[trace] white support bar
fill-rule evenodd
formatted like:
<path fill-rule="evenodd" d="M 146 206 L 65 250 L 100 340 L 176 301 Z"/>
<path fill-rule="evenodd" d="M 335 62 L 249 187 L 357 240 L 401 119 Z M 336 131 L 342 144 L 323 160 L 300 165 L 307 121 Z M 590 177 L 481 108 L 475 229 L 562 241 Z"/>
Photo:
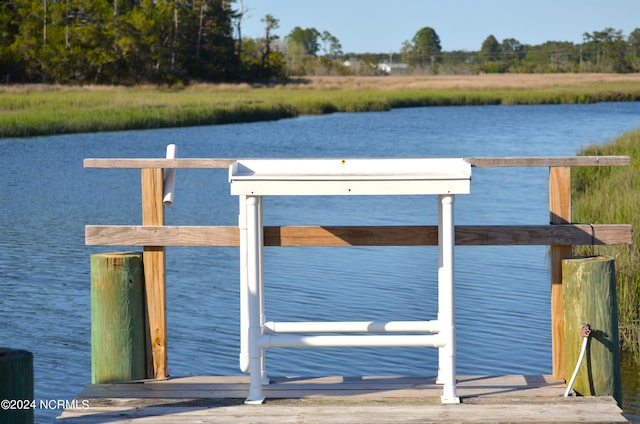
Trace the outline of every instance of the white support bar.
<path fill-rule="evenodd" d="M 262 348 L 304 348 L 327 347 L 442 347 L 445 342 L 440 335 L 370 335 L 348 336 L 344 335 L 338 336 L 309 336 L 288 334 L 286 335 L 263 335 L 259 340 L 259 346 Z"/>
<path fill-rule="evenodd" d="M 439 195 L 439 199 L 441 212 L 440 217 L 440 230 L 441 234 L 439 250 L 441 267 L 438 273 L 438 286 L 439 290 L 438 297 L 438 319 L 442 326 L 440 334 L 443 338 L 444 344 L 439 351 L 439 369 L 438 376 L 439 382 L 443 384 L 443 394 L 441 398 L 442 403 L 460 403 L 459 398 L 456 393 L 456 377 L 455 356 L 456 352 L 455 339 L 454 298 L 454 207 L 455 195 Z"/>
<path fill-rule="evenodd" d="M 262 277 L 262 240 L 261 199 L 257 196 L 246 196 L 245 203 L 247 230 L 246 234 L 247 260 L 247 282 L 248 330 L 249 370 L 250 375 L 249 394 L 246 403 L 261 403 L 265 400 L 262 392 L 263 366 L 263 352 L 259 342 L 262 335 L 261 315 L 262 295 L 261 289 Z"/>
<path fill-rule="evenodd" d="M 250 361 L 249 354 L 249 318 L 247 260 L 248 251 L 247 246 L 247 227 L 246 204 L 246 196 L 239 196 L 239 212 L 238 221 L 240 236 L 239 240 L 240 262 L 240 332 L 240 344 L 239 365 L 241 372 L 246 373 L 249 371 L 249 365 Z"/>
<path fill-rule="evenodd" d="M 373 321 L 351 322 L 268 322 L 264 324 L 264 334 L 303 333 L 397 333 L 401 332 L 412 333 L 437 333 L 441 330 L 437 320 L 429 321 Z"/>
<path fill-rule="evenodd" d="M 263 203 L 263 196 L 256 196 L 258 212 L 257 221 L 259 230 L 258 233 L 258 245 L 259 249 L 258 256 L 258 288 L 259 310 L 259 320 L 261 331 L 264 332 L 265 315 L 264 298 L 264 238 Z M 269 385 L 269 380 L 266 370 L 266 363 L 265 352 L 262 348 L 260 351 L 260 361 L 261 385 Z"/>

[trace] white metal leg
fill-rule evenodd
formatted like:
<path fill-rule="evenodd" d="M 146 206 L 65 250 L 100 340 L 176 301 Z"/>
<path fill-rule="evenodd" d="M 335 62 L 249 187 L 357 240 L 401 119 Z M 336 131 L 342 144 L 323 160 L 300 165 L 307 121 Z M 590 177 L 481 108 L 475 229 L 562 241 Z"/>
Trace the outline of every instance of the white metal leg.
<path fill-rule="evenodd" d="M 262 247 L 261 243 L 263 230 L 260 217 L 260 201 L 259 196 L 247 196 L 246 201 L 247 233 L 247 276 L 249 319 L 248 337 L 249 341 L 249 369 L 250 377 L 249 394 L 244 403 L 263 403 L 264 399 L 262 391 L 262 349 L 259 343 L 262 334 L 261 321 L 261 296 L 260 292 L 261 274 L 261 257 Z"/>
<path fill-rule="evenodd" d="M 258 235 L 258 245 L 259 249 L 258 264 L 258 274 L 259 278 L 258 291 L 260 314 L 260 321 L 261 335 L 263 334 L 265 321 L 264 292 L 264 239 L 263 202 L 263 196 L 257 197 L 258 219 L 258 226 L 259 230 Z M 265 350 L 261 349 L 260 357 L 261 375 L 261 382 L 264 386 L 269 384 L 269 380 L 266 369 Z"/>
<path fill-rule="evenodd" d="M 247 230 L 246 207 L 246 196 L 242 195 L 239 198 L 239 243 L 240 281 L 240 343 L 239 366 L 240 370 L 244 373 L 249 372 L 249 316 L 248 293 L 247 270 Z"/>
<path fill-rule="evenodd" d="M 438 275 L 439 280 L 438 285 L 438 319 L 441 324 L 441 331 L 440 335 L 444 340 L 444 344 L 439 350 L 439 378 L 443 386 L 443 393 L 441 399 L 443 403 L 460 403 L 456 391 L 455 350 L 454 301 L 454 232 L 453 215 L 454 195 L 440 195 L 439 200 L 441 212 L 441 220 L 439 231 L 442 235 L 439 245 L 441 265 Z"/>
<path fill-rule="evenodd" d="M 443 217 L 442 196 L 438 196 L 438 210 L 438 265 L 437 280 L 438 306 L 437 319 L 440 325 L 442 324 L 442 312 L 440 301 L 440 295 L 443 291 L 444 278 L 440 275 L 443 271 Z M 440 348 L 438 350 L 438 373 L 436 379 L 436 384 L 443 384 L 446 380 L 442 366 L 445 362 L 444 355 L 444 349 Z"/>

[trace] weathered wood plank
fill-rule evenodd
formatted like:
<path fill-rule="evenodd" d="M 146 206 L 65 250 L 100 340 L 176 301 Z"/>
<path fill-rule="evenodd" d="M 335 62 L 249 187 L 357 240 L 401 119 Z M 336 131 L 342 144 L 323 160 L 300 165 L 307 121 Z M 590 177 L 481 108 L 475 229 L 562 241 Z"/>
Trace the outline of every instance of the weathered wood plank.
<path fill-rule="evenodd" d="M 573 156 L 569 157 L 475 157 L 463 158 L 474 167 L 565 167 L 588 166 L 626 166 L 630 165 L 630 158 L 627 156 Z"/>
<path fill-rule="evenodd" d="M 141 246 L 239 246 L 239 230 L 237 226 L 121 226 L 116 225 L 110 226 L 88 225 L 85 229 L 85 241 L 87 245 Z"/>
<path fill-rule="evenodd" d="M 352 405 L 346 404 L 316 406 L 312 405 L 282 405 L 276 404 L 257 406 L 240 405 L 223 407 L 155 406 L 131 409 L 125 408 L 96 408 L 89 411 L 79 410 L 77 414 L 66 413 L 57 421 L 64 423 L 95 423 L 98 418 L 100 422 L 119 423 L 129 422 L 180 423 L 198 422 L 217 423 L 276 423 L 281 424 L 296 423 L 328 423 L 343 424 L 373 422 L 378 423 L 429 423 L 446 422 L 473 423 L 516 423 L 520 422 L 541 423 L 601 423 L 628 422 L 612 408 L 586 405 L 580 402 L 553 403 L 542 406 L 538 404 L 505 405 L 501 404 L 455 405 L 451 407 L 430 404 L 418 405 Z"/>
<path fill-rule="evenodd" d="M 456 226 L 456 245 L 463 245 L 551 245 L 556 244 L 565 245 L 599 245 L 632 244 L 632 226 L 623 224 L 601 225 L 573 224 L 564 225 L 531 225 L 509 226 Z"/>
<path fill-rule="evenodd" d="M 565 378 L 564 324 L 562 296 L 562 260 L 572 255 L 571 243 L 552 243 L 551 249 L 551 293 L 550 297 L 551 311 L 552 368 L 553 377 Z M 572 223 L 571 200 L 571 167 L 549 167 L 549 194 L 550 222 L 555 225 Z"/>
<path fill-rule="evenodd" d="M 546 167 L 557 166 L 561 167 L 570 166 L 628 166 L 631 159 L 627 156 L 570 156 L 568 157 L 472 157 L 463 159 L 475 167 Z M 83 161 L 85 168 L 226 168 L 237 159 L 231 158 L 181 158 L 175 159 L 153 158 L 88 158 Z"/>
<path fill-rule="evenodd" d="M 264 405 L 243 405 L 242 401 L 248 390 L 248 376 L 210 376 L 188 377 L 136 384 L 98 385 L 88 386 L 77 400 L 79 405 L 88 405 L 88 408 L 65 410 L 57 422 L 69 424 L 104 422 L 152 422 L 156 423 L 175 422 L 243 423 L 247 422 L 276 423 L 340 423 L 451 422 L 470 423 L 481 422 L 580 423 L 627 422 L 613 398 L 563 398 L 564 381 L 548 376 L 509 375 L 505 376 L 458 376 L 458 386 L 463 403 L 456 405 L 444 405 L 440 403 L 441 387 L 433 383 L 433 377 L 401 377 L 391 376 L 343 377 L 337 376 L 313 378 L 296 377 L 275 379 L 265 390 L 267 401 Z"/>
<path fill-rule="evenodd" d="M 145 281 L 147 327 L 146 329 L 147 348 L 146 360 L 147 364 L 147 376 L 164 380 L 167 376 L 168 353 L 166 347 L 167 338 L 166 333 L 166 307 L 165 248 L 161 246 L 144 245 L 143 252 L 143 261 Z M 141 169 L 142 210 L 142 225 L 159 226 L 164 225 L 164 208 L 162 203 L 163 193 L 163 169 Z"/>
<path fill-rule="evenodd" d="M 521 245 L 592 245 L 630 244 L 632 240 L 632 227 L 628 225 L 593 225 L 568 224 L 560 225 L 482 226 L 456 226 L 456 244 L 463 246 Z M 437 246 L 437 226 L 284 226 L 282 227 L 265 227 L 265 246 Z M 239 246 L 239 229 L 233 226 L 110 226 L 88 225 L 85 229 L 85 240 L 87 245 L 138 246 Z"/>
<path fill-rule="evenodd" d="M 435 377 L 424 377 L 376 376 L 354 377 L 330 376 L 326 377 L 273 377 L 270 385 L 263 387 L 268 398 L 300 398 L 319 395 L 326 397 L 352 392 L 350 396 L 375 397 L 406 397 L 415 396 L 419 392 L 421 397 L 430 396 L 439 399 L 441 395 L 441 385 L 435 384 Z M 150 381 L 134 384 L 98 384 L 87 386 L 80 396 L 86 398 L 158 398 L 196 398 L 203 394 L 207 397 L 235 397 L 230 395 L 239 392 L 241 398 L 247 394 L 249 380 L 247 376 L 205 376 L 203 377 L 183 377 L 161 381 Z M 498 376 L 458 376 L 457 389 L 466 397 L 489 396 L 505 397 L 542 396 L 558 397 L 564 393 L 565 387 L 564 381 L 547 376 L 533 375 L 502 375 Z"/>
<path fill-rule="evenodd" d="M 147 168 L 199 168 L 216 169 L 227 168 L 237 159 L 225 158 L 178 158 L 174 159 L 156 158 L 88 158 L 84 160 L 84 168 L 138 168 L 142 169 Z"/>

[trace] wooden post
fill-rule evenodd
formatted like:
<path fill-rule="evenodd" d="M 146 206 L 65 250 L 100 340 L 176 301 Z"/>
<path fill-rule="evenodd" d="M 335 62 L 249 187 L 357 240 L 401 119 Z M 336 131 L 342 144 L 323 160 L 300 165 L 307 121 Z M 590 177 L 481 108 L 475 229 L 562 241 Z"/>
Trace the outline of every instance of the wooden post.
<path fill-rule="evenodd" d="M 145 290 L 147 325 L 147 378 L 166 379 L 168 375 L 167 368 L 168 353 L 167 348 L 166 325 L 166 297 L 165 274 L 165 248 L 156 246 L 144 246 L 143 251 L 144 261 Z M 142 207 L 142 226 L 164 226 L 163 191 L 163 169 L 159 168 L 141 169 Z"/>
<path fill-rule="evenodd" d="M 620 403 L 621 399 L 620 349 L 618 327 L 615 268 L 615 262 L 612 257 L 598 256 L 566 259 L 563 262 L 563 293 L 565 324 L 565 337 L 567 370 L 572 373 L 577 363 L 584 339 L 580 333 L 581 325 L 587 322 L 590 326 L 591 333 L 586 346 L 586 353 L 573 387 L 577 394 L 585 396 L 612 396 Z"/>
<path fill-rule="evenodd" d="M 572 255 L 572 246 L 551 245 L 551 329 L 552 351 L 552 373 L 555 378 L 565 378 L 564 331 L 562 295 L 562 260 Z M 571 223 L 571 167 L 549 167 L 549 190 L 550 224 L 564 224 Z"/>
<path fill-rule="evenodd" d="M 144 300 L 143 302 L 144 283 L 142 253 L 104 253 L 91 255 L 91 342 L 92 384 L 98 384 L 118 381 L 133 381 L 145 378 Z"/>
<path fill-rule="evenodd" d="M 0 399 L 4 402 L 9 401 L 13 401 L 17 404 L 8 404 L 0 410 L 0 422 L 8 424 L 32 424 L 34 421 L 34 405 L 33 354 L 27 351 L 0 347 Z"/>

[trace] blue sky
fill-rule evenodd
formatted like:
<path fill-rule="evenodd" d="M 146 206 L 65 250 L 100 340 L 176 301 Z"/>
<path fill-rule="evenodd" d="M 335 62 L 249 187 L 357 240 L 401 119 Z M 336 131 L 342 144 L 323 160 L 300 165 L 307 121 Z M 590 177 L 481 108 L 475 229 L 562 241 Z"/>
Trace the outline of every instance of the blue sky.
<path fill-rule="evenodd" d="M 264 36 L 264 24 L 260 20 L 269 13 L 279 20 L 280 28 L 274 32 L 284 38 L 294 27 L 314 28 L 321 32 L 328 31 L 340 41 L 344 52 L 398 52 L 405 40 L 411 40 L 417 31 L 426 26 L 434 28 L 440 39 L 443 50 L 479 50 L 487 36 L 493 35 L 500 41 L 506 38 L 514 38 L 525 44 L 540 44 L 546 41 L 565 41 L 583 43 L 583 33 L 603 30 L 606 26 L 622 31 L 625 37 L 636 28 L 640 27 L 640 0 L 392 0 L 324 0 L 320 1 L 298 0 L 243 0 L 248 15 L 243 24 L 243 36 L 254 38 Z"/>

